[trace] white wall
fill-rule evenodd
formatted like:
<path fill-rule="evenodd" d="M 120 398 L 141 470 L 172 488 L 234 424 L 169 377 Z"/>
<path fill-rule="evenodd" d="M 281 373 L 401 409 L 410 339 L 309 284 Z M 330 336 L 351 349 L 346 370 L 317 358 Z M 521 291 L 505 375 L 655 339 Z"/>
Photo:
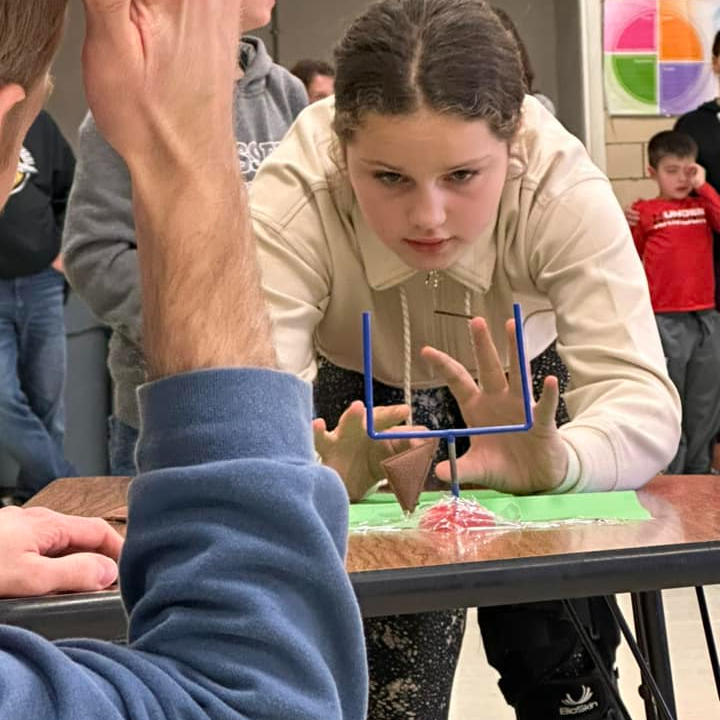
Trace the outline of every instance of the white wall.
<path fill-rule="evenodd" d="M 558 99 L 557 107 L 559 116 L 568 129 L 579 137 L 585 137 L 584 121 L 584 104 L 585 94 L 583 86 L 582 45 L 580 34 L 581 20 L 580 5 L 577 0 L 555 0 L 556 36 L 557 40 L 556 75 L 559 85 L 563 90 Z"/>
<path fill-rule="evenodd" d="M 513 19 L 526 46 L 536 75 L 535 85 L 537 89 L 549 97 L 559 108 L 562 100 L 562 85 L 558 83 L 557 61 L 558 57 L 558 37 L 556 25 L 556 0 L 490 0 L 492 4 L 505 10 Z M 569 0 L 558 0 L 561 2 Z"/>
<path fill-rule="evenodd" d="M 64 39 L 54 65 L 55 88 L 47 108 L 56 119 L 69 141 L 75 145 L 77 129 L 87 109 L 82 82 L 80 58 L 84 33 L 84 14 L 81 0 L 70 0 L 70 9 Z M 113 60 L 109 57 L 108 62 Z"/>

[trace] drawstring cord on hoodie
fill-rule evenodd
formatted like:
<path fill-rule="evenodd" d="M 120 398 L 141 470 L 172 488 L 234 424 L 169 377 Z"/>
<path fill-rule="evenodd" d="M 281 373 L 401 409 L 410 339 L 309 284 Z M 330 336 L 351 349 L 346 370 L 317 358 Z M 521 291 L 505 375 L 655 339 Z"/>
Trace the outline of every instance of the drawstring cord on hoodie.
<path fill-rule="evenodd" d="M 403 380 L 404 400 L 409 408 L 409 412 L 407 422 L 408 425 L 413 425 L 412 390 L 411 392 L 411 366 L 412 362 L 411 343 L 411 334 L 407 296 L 404 286 L 399 287 L 402 313 L 403 333 L 403 357 L 404 365 Z"/>

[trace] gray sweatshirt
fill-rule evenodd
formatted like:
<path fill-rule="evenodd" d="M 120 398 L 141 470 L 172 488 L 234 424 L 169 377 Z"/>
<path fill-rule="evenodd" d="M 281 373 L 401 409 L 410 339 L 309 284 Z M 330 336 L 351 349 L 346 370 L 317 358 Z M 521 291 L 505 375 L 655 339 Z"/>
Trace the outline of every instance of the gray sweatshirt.
<path fill-rule="evenodd" d="M 98 318 L 112 328 L 108 362 L 114 385 L 114 413 L 117 418 L 135 428 L 139 427 L 136 388 L 145 381 L 141 349 L 141 293 L 129 174 L 123 161 L 98 132 L 92 117 L 89 113 L 79 130 L 78 160 L 73 188 L 68 205 L 63 240 L 65 270 L 73 288 Z M 275 149 L 298 114 L 307 104 L 306 92 L 301 82 L 286 70 L 273 62 L 261 40 L 244 36 L 241 52 L 241 62 L 245 72 L 235 89 L 235 126 L 238 153 L 247 183 L 251 182 L 261 162 Z"/>

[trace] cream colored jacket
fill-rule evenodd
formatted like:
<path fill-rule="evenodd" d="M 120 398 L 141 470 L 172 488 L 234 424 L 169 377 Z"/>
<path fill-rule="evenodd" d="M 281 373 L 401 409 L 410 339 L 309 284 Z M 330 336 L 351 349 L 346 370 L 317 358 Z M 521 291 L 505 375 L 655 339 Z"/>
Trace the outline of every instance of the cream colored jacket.
<path fill-rule="evenodd" d="M 532 98 L 525 99 L 521 130 L 511 149 L 511 164 L 495 222 L 459 261 L 440 274 L 437 289 L 426 283 L 426 274 L 411 269 L 385 247 L 366 225 L 347 179 L 339 167 L 332 134 L 333 98 L 306 108 L 273 155 L 262 166 L 251 189 L 252 214 L 282 368 L 313 381 L 319 354 L 342 367 L 362 372 L 361 312 L 372 311 L 375 378 L 391 386 L 404 387 L 404 341 L 411 340 L 412 388 L 427 388 L 440 384 L 417 353 L 426 344 L 451 354 L 476 375 L 467 322 L 432 314 L 435 308 L 486 317 L 502 358 L 506 355 L 504 321 L 512 315 L 512 302 L 522 305 L 529 357 L 537 356 L 557 335 L 558 350 L 569 369 L 572 384 L 565 397 L 572 421 L 560 429 L 568 448 L 569 468 L 562 490 L 588 491 L 639 487 L 666 465 L 675 454 L 680 434 L 680 401 L 667 373 L 642 268 L 626 222 L 606 177 L 593 165 L 581 143 Z M 401 295 L 407 300 L 404 323 Z"/>

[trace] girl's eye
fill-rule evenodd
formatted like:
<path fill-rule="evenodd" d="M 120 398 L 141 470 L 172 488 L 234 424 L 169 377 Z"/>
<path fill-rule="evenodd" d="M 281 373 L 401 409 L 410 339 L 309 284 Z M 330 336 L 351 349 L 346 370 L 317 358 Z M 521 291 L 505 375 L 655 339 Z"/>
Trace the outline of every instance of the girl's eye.
<path fill-rule="evenodd" d="M 455 171 L 448 176 L 448 178 L 451 182 L 460 183 L 464 183 L 469 181 L 475 177 L 480 173 L 475 170 L 466 170 L 459 170 Z"/>
<path fill-rule="evenodd" d="M 398 173 L 386 171 L 375 172 L 374 177 L 384 184 L 390 186 L 395 186 L 404 183 L 406 180 L 406 178 Z"/>

